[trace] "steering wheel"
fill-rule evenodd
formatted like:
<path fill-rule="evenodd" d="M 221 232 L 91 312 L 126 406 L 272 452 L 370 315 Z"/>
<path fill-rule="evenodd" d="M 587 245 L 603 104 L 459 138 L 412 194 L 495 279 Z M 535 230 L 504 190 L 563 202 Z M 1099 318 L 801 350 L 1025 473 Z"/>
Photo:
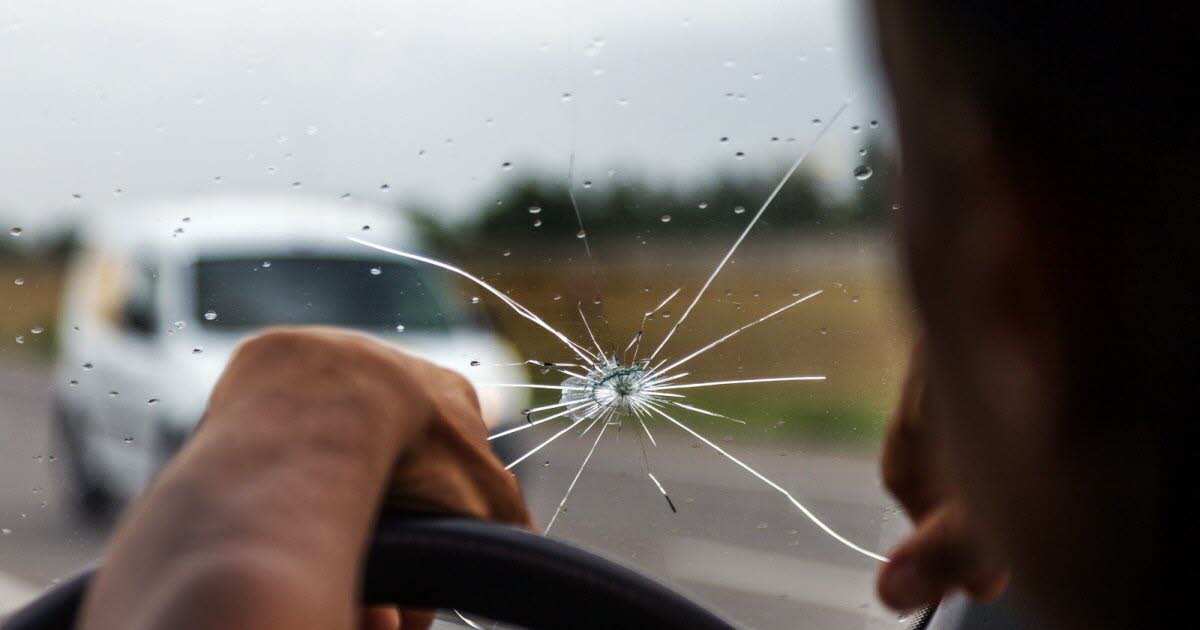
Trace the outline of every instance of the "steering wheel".
<path fill-rule="evenodd" d="M 582 549 L 512 527 L 461 518 L 387 514 L 380 519 L 367 555 L 362 592 L 363 604 L 388 604 L 421 609 L 456 609 L 498 621 L 533 628 L 570 628 L 585 629 L 640 627 L 710 630 L 733 628 L 728 622 L 656 581 Z M 9 617 L 2 627 L 6 630 L 46 630 L 73 627 L 84 593 L 95 569 L 89 569 L 53 588 Z"/>

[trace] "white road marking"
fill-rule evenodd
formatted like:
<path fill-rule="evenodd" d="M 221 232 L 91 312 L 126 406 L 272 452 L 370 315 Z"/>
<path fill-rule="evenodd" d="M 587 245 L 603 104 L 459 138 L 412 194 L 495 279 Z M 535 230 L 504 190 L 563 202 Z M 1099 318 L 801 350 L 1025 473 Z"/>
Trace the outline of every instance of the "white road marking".
<path fill-rule="evenodd" d="M 24 580 L 0 571 L 0 619 L 30 601 L 41 593 L 42 589 Z"/>

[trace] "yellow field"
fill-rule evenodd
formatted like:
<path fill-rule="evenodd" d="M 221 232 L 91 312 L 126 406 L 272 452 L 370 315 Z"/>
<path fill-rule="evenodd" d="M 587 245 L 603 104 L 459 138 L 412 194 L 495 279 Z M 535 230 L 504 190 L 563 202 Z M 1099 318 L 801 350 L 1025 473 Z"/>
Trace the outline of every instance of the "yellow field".
<path fill-rule="evenodd" d="M 720 431 L 735 430 L 748 439 L 775 440 L 798 436 L 872 442 L 895 399 L 911 335 L 908 308 L 899 289 L 888 240 L 870 235 L 846 235 L 789 242 L 748 239 L 659 357 L 679 357 L 818 288 L 824 293 L 743 333 L 687 364 L 693 379 L 710 380 L 818 374 L 827 376 L 828 381 L 728 386 L 687 391 L 694 402 L 750 422 L 749 429 L 721 423 Z M 729 234 L 716 234 L 690 244 L 593 243 L 594 258 L 589 260 L 574 248 L 535 252 L 517 250 L 505 257 L 498 250 L 456 262 L 498 287 L 580 342 L 588 338 L 576 309 L 580 301 L 605 349 L 626 347 L 645 313 L 680 286 L 683 290 L 647 328 L 640 356 L 652 350 L 688 304 L 731 242 Z M 61 274 L 57 267 L 5 264 L 0 281 L 0 353 L 31 358 L 51 354 Z M 566 360 L 570 356 L 556 339 L 510 311 L 495 299 L 482 300 L 497 327 L 526 358 Z M 460 290 L 464 302 L 484 292 L 463 283 Z M 530 378 L 549 383 L 557 377 L 531 370 Z M 45 332 L 33 335 L 30 329 L 41 326 Z M 592 302 L 597 293 L 603 297 L 600 306 Z"/>
<path fill-rule="evenodd" d="M 687 364 L 695 379 L 714 380 L 808 374 L 826 374 L 826 382 L 740 385 L 687 392 L 720 412 L 743 417 L 756 427 L 745 436 L 771 439 L 795 436 L 873 440 L 894 401 L 911 337 L 909 311 L 899 287 L 888 241 L 868 234 L 790 242 L 750 242 L 722 272 L 659 357 L 683 355 L 816 289 L 824 293 L 740 334 Z M 722 234 L 696 246 L 673 245 L 611 253 L 595 245 L 596 279 L 587 260 L 555 253 L 542 259 L 490 256 L 460 262 L 577 340 L 588 339 L 576 309 L 580 301 L 604 348 L 627 345 L 644 314 L 677 288 L 684 288 L 665 310 L 671 315 L 649 323 L 642 352 L 653 349 L 689 303 L 731 241 Z M 557 340 L 493 300 L 488 308 L 497 326 L 527 357 L 548 360 L 566 359 L 569 355 Z M 554 376 L 530 374 L 541 382 L 554 382 Z M 599 287 L 602 305 L 594 305 L 595 287 Z M 480 293 L 464 287 L 464 297 Z"/>

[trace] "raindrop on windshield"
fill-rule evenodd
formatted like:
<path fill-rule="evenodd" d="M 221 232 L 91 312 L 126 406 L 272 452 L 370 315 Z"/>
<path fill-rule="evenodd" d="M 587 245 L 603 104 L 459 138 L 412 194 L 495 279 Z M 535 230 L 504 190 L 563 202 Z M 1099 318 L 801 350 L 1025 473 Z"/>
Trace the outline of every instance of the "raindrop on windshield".
<path fill-rule="evenodd" d="M 403 324 L 399 324 L 395 328 L 397 332 L 403 332 L 405 331 L 405 327 Z"/>
<path fill-rule="evenodd" d="M 869 179 L 873 176 L 873 171 L 868 165 L 860 165 L 853 170 L 854 178 L 860 181 L 864 181 Z"/>
<path fill-rule="evenodd" d="M 382 271 L 383 270 L 379 267 L 372 267 L 369 271 L 370 275 L 376 276 L 381 275 Z"/>
<path fill-rule="evenodd" d="M 209 310 L 204 313 L 204 320 L 211 321 L 216 320 L 218 316 L 216 312 L 212 310 Z"/>
<path fill-rule="evenodd" d="M 15 226 L 10 228 L 9 233 L 11 236 L 18 237 L 23 233 L 23 228 Z"/>
<path fill-rule="evenodd" d="M 672 218 L 670 214 L 665 214 L 660 217 L 660 221 L 663 223 L 667 223 L 671 222 Z"/>

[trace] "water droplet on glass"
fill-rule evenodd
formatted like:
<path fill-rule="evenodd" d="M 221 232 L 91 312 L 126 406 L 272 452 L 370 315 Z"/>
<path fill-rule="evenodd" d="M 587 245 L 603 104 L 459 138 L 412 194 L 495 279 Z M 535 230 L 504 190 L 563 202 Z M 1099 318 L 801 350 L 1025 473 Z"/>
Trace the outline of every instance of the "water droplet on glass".
<path fill-rule="evenodd" d="M 503 162 L 501 166 L 503 170 L 511 170 L 513 166 L 512 162 L 511 162 L 505 161 L 507 162 Z"/>
<path fill-rule="evenodd" d="M 32 328 L 31 327 L 30 331 L 32 334 L 37 335 L 41 334 L 44 332 L 44 328 L 40 326 L 36 326 Z"/>
<path fill-rule="evenodd" d="M 380 190 L 385 192 L 390 191 L 390 184 L 384 183 L 379 186 L 379 190 Z"/>
<path fill-rule="evenodd" d="M 79 382 L 79 381 L 75 379 L 72 379 L 68 381 L 68 385 L 72 387 L 78 386 Z"/>
<path fill-rule="evenodd" d="M 370 231 L 371 227 L 370 225 L 364 225 L 360 228 L 361 230 L 362 231 Z"/>
<path fill-rule="evenodd" d="M 131 444 L 134 442 L 134 438 L 129 436 L 125 436 L 122 440 L 124 444 Z"/>
<path fill-rule="evenodd" d="M 876 128 L 879 126 L 879 122 L 876 120 L 871 120 L 868 125 L 872 128 Z"/>
<path fill-rule="evenodd" d="M 742 206 L 736 206 L 733 210 L 734 213 L 739 215 L 745 213 L 746 209 Z"/>
<path fill-rule="evenodd" d="M 160 402 L 160 399 L 156 398 L 152 398 L 148 399 L 147 404 L 151 406 L 155 405 Z"/>
<path fill-rule="evenodd" d="M 480 301 L 480 297 L 476 296 L 472 296 L 469 301 L 473 304 L 479 304 L 481 300 Z"/>
<path fill-rule="evenodd" d="M 398 332 L 404 332 L 406 327 L 402 324 L 400 324 L 396 326 L 395 330 Z"/>
<path fill-rule="evenodd" d="M 10 228 L 9 233 L 12 237 L 19 237 L 23 232 L 23 228 L 14 226 Z"/>
<path fill-rule="evenodd" d="M 511 256 L 512 252 L 508 249 L 506 249 L 502 251 L 502 256 L 507 257 Z"/>
<path fill-rule="evenodd" d="M 261 265 L 262 268 L 270 268 L 272 264 L 271 261 L 263 261 Z"/>
<path fill-rule="evenodd" d="M 111 398 L 115 398 L 119 396 L 119 392 L 114 390 L 108 392 L 108 397 Z"/>
<path fill-rule="evenodd" d="M 537 206 L 530 206 L 528 209 L 529 214 L 536 214 L 534 215 L 541 213 L 542 209 L 541 207 Z"/>
<path fill-rule="evenodd" d="M 735 153 L 734 157 L 739 160 L 744 159 L 745 155 L 745 153 L 741 151 L 739 151 Z"/>
<path fill-rule="evenodd" d="M 13 531 L 9 528 L 0 528 L 0 535 L 10 535 Z"/>
<path fill-rule="evenodd" d="M 572 98 L 572 94 L 569 92 L 564 92 L 561 96 L 561 100 L 564 102 L 569 102 Z"/>
<path fill-rule="evenodd" d="M 17 286 L 22 286 L 25 284 L 25 280 L 19 277 L 14 279 L 14 284 Z"/>
<path fill-rule="evenodd" d="M 707 208 L 709 203 L 705 202 L 701 202 L 698 204 L 698 208 L 702 210 Z"/>
<path fill-rule="evenodd" d="M 372 267 L 369 271 L 370 275 L 376 276 L 381 275 L 382 271 L 383 270 L 379 267 Z"/>
<path fill-rule="evenodd" d="M 471 362 L 470 360 L 470 366 L 475 367 L 481 365 L 480 361 L 476 360 L 472 360 Z"/>
<path fill-rule="evenodd" d="M 577 239 L 582 239 L 586 238 L 586 231 L 584 230 L 579 230 L 576 234 Z"/>
<path fill-rule="evenodd" d="M 660 221 L 663 223 L 667 223 L 671 222 L 672 218 L 670 214 L 665 214 L 660 217 Z"/>
<path fill-rule="evenodd" d="M 200 347 L 194 347 L 191 352 L 195 355 L 202 354 L 204 350 Z"/>
<path fill-rule="evenodd" d="M 24 338 L 22 335 L 19 335 L 15 336 L 14 341 L 18 344 L 24 344 Z"/>
<path fill-rule="evenodd" d="M 860 181 L 864 181 L 869 179 L 873 176 L 873 171 L 868 165 L 860 165 L 853 170 L 854 178 Z"/>
<path fill-rule="evenodd" d="M 82 364 L 82 369 L 86 370 L 90 370 L 94 367 L 93 363 L 89 362 L 86 362 Z"/>
<path fill-rule="evenodd" d="M 212 321 L 216 320 L 218 316 L 216 312 L 212 310 L 209 310 L 204 313 L 204 319 L 208 321 Z"/>
<path fill-rule="evenodd" d="M 532 226 L 536 228 L 541 226 L 543 223 L 542 219 L 538 218 L 537 218 L 532 222 Z"/>

